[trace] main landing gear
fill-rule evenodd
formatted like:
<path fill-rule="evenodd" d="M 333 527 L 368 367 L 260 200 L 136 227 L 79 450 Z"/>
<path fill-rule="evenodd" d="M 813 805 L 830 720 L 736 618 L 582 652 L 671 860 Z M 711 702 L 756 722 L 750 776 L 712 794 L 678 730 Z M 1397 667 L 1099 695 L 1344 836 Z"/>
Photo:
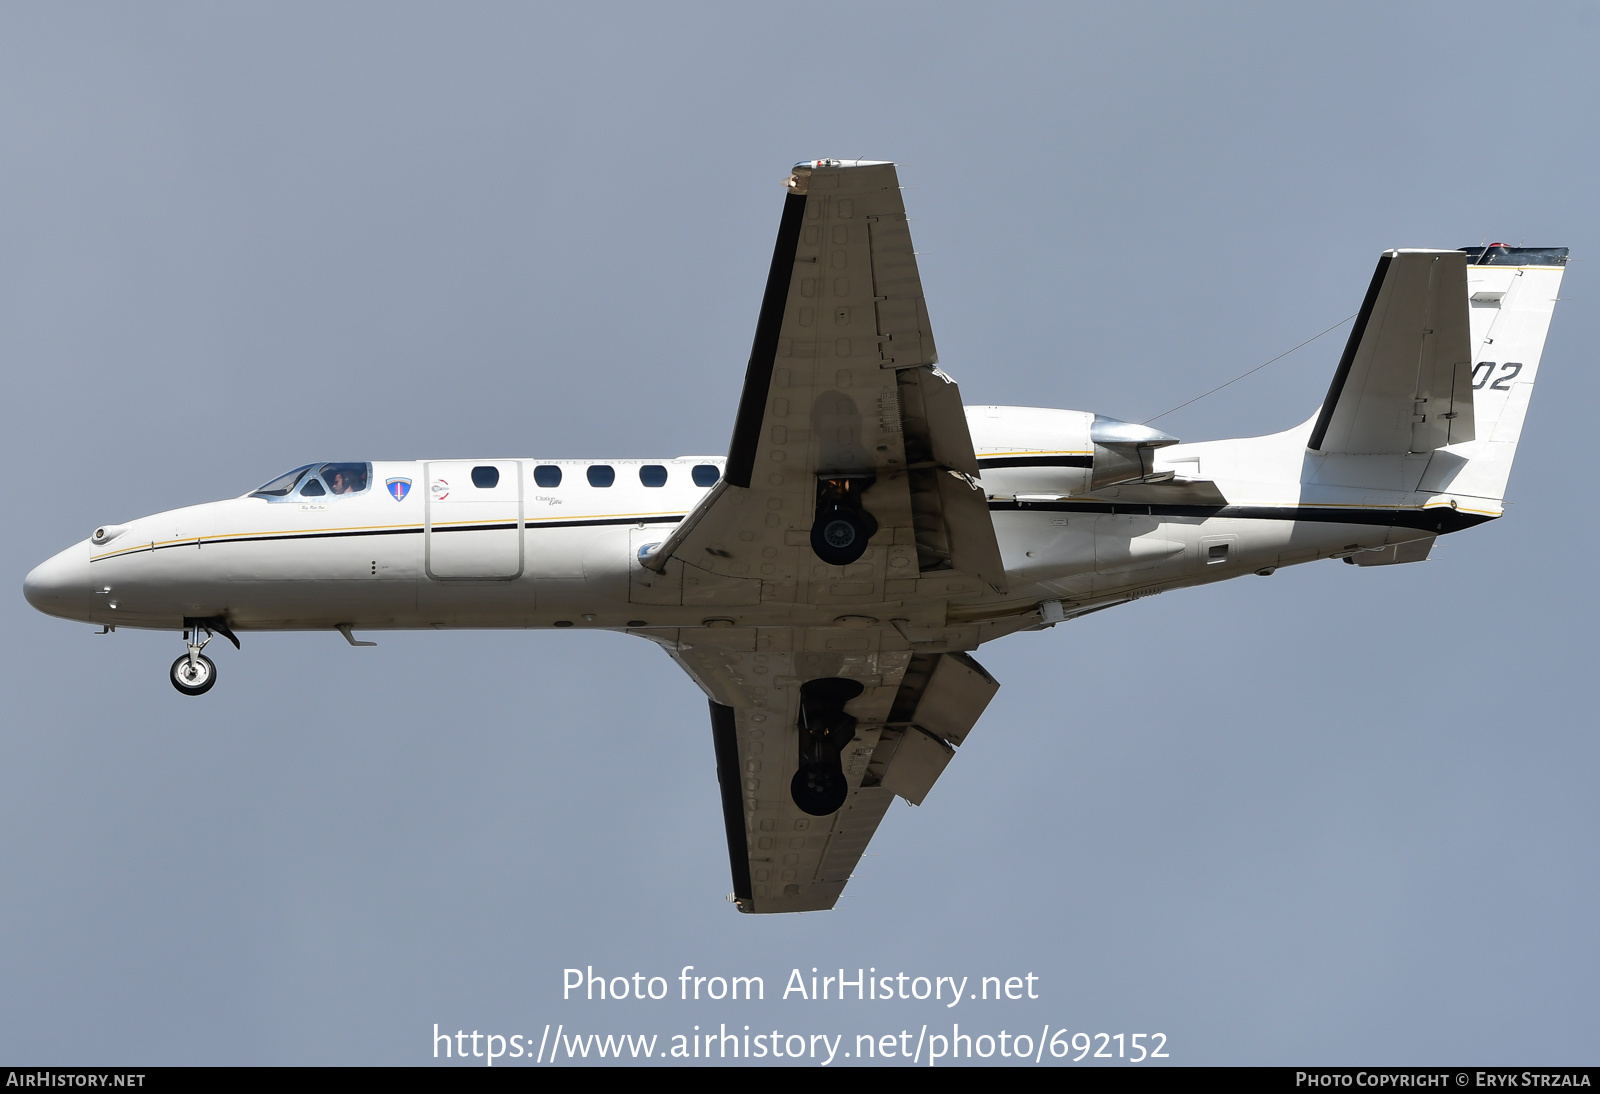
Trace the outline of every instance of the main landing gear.
<path fill-rule="evenodd" d="M 206 618 L 202 619 L 184 619 L 184 637 L 189 651 L 175 660 L 170 669 L 170 678 L 173 685 L 181 694 L 192 696 L 204 694 L 214 686 L 217 674 L 215 663 L 201 652 L 214 636 L 213 631 L 228 639 L 238 648 L 240 642 L 222 618 Z"/>
<path fill-rule="evenodd" d="M 814 552 L 821 561 L 830 565 L 843 566 L 857 561 L 865 551 L 869 540 L 878 530 L 877 520 L 862 507 L 861 495 L 875 482 L 875 476 L 819 476 L 817 506 L 810 540 Z"/>
<path fill-rule="evenodd" d="M 826 816 L 835 813 L 845 803 L 849 792 L 848 783 L 842 769 L 841 752 L 854 739 L 857 719 L 843 711 L 844 704 L 862 694 L 864 687 L 858 680 L 837 677 L 814 679 L 801 685 L 799 725 L 799 767 L 791 782 L 791 798 L 803 812 L 813 816 Z"/>

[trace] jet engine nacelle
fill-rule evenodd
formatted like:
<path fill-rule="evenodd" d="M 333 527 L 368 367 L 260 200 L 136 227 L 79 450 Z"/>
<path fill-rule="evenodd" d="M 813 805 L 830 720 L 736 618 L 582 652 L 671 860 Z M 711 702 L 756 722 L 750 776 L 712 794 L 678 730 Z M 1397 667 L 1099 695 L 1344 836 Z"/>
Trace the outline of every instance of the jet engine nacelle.
<path fill-rule="evenodd" d="M 1075 496 L 1123 483 L 1171 478 L 1171 473 L 1157 475 L 1153 467 L 1156 449 L 1179 443 L 1179 439 L 1154 428 L 1086 412 L 1026 407 L 981 406 L 965 408 L 985 492 L 993 496 Z"/>

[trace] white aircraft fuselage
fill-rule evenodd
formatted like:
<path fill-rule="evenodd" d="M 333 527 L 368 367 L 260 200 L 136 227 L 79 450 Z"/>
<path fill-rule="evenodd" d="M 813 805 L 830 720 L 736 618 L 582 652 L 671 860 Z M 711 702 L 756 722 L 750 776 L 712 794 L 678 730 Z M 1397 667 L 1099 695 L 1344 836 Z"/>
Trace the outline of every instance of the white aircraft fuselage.
<path fill-rule="evenodd" d="M 692 479 L 696 468 L 721 470 L 721 458 L 682 457 L 657 460 L 488 459 L 332 465 L 371 468 L 360 491 L 336 495 L 311 466 L 284 496 L 252 495 L 172 510 L 103 528 L 35 569 L 24 586 L 30 603 L 50 614 L 103 626 L 180 630 L 188 619 L 224 619 L 235 631 L 456 628 L 695 628 L 708 625 L 707 609 L 648 586 L 639 553 L 660 542 L 708 493 Z M 1429 460 L 1382 459 L 1368 487 L 1304 482 L 1304 427 L 1283 435 L 1159 448 L 1153 469 L 1215 484 L 1218 500 L 1185 497 L 1182 479 L 1115 489 L 1080 498 L 1087 470 L 1061 463 L 1092 458 L 1087 414 L 1029 408 L 971 407 L 967 414 L 1005 568 L 1007 593 L 939 587 L 929 599 L 949 608 L 944 620 L 917 619 L 920 580 L 910 548 L 874 543 L 856 563 L 832 567 L 813 560 L 806 575 L 752 557 L 741 572 L 768 585 L 859 585 L 854 612 L 878 620 L 902 618 L 924 627 L 970 622 L 1011 630 L 1041 625 L 1040 603 L 1060 602 L 1061 619 L 1152 593 L 1333 557 L 1379 562 L 1384 548 L 1423 541 L 1500 515 L 1498 505 L 1470 494 L 1418 489 Z M 712 626 L 829 626 L 841 615 L 837 599 L 820 606 L 785 597 L 714 612 Z M 494 487 L 474 486 L 473 469 L 493 469 Z M 899 580 L 892 596 L 882 583 Z"/>

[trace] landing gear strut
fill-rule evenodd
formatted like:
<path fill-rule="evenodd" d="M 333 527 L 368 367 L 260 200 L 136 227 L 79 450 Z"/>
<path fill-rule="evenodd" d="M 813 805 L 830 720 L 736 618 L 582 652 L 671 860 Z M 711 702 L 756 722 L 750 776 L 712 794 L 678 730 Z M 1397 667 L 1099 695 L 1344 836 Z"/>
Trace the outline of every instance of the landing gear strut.
<path fill-rule="evenodd" d="M 878 526 L 873 516 L 862 507 L 861 495 L 876 481 L 874 476 L 840 476 L 819 477 L 817 507 L 810 539 L 814 552 L 821 561 L 830 565 L 844 566 L 857 561 L 866 550 L 868 541 L 877 532 Z"/>
<path fill-rule="evenodd" d="M 859 681 L 843 678 L 820 678 L 801 684 L 799 725 L 799 767 L 791 783 L 791 798 L 803 812 L 813 816 L 826 816 L 837 812 L 848 797 L 849 789 L 840 758 L 843 749 L 854 739 L 857 719 L 843 711 L 844 704 L 860 695 L 865 690 Z"/>
<path fill-rule="evenodd" d="M 217 672 L 214 662 L 202 652 L 214 636 L 213 631 L 227 638 L 238 648 L 239 642 L 224 620 L 215 618 L 184 620 L 184 638 L 189 651 L 172 663 L 170 677 L 173 686 L 183 695 L 197 696 L 209 691 L 215 684 Z"/>

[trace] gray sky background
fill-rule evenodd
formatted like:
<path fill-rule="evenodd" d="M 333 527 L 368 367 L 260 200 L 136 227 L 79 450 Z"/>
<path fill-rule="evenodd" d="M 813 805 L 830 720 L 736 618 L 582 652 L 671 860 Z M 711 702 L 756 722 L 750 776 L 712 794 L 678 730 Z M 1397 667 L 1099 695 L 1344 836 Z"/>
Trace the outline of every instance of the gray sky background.
<path fill-rule="evenodd" d="M 814 5 L 7 5 L 0 9 L 0 449 L 11 481 L 0 605 L 0 1058 L 13 1063 L 410 1063 L 430 1060 L 432 1026 L 536 1035 L 546 1022 L 582 1031 L 680 1033 L 722 1022 L 808 1034 L 934 1028 L 1164 1032 L 1180 1063 L 1594 1063 L 1600 966 L 1590 453 L 1594 429 L 1600 8 L 1586 5 Z M 104 522 L 236 494 L 311 459 L 483 456 L 643 457 L 725 450 L 790 163 L 821 155 L 899 161 L 941 358 L 969 401 L 1072 407 L 1138 421 L 1261 363 L 1355 310 L 1381 249 L 1500 241 L 1573 247 L 1504 521 L 1442 540 L 1428 564 L 1371 570 L 1324 563 L 1154 599 L 985 647 L 977 656 L 1006 686 L 924 807 L 894 807 L 834 913 L 744 918 L 732 909 L 705 700 L 649 643 L 599 633 L 378 634 L 378 649 L 350 649 L 337 634 L 247 635 L 204 700 L 182 699 L 164 678 L 178 635 L 92 630 L 34 614 L 19 593 L 27 569 Z M 1342 330 L 1160 424 L 1188 440 L 1276 431 L 1314 412 L 1342 347 Z M 790 968 L 1039 976 L 1040 1001 L 961 1005 L 776 1002 Z M 563 967 L 673 976 L 681 966 L 767 977 L 767 1003 L 561 1003 Z"/>

